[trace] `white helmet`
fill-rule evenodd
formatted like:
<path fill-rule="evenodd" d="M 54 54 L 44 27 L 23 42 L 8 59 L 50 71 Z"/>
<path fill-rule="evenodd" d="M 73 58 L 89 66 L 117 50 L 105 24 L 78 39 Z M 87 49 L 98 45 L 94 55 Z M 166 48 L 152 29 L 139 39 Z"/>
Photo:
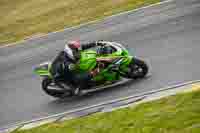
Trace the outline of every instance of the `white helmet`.
<path fill-rule="evenodd" d="M 81 49 L 81 46 L 79 41 L 69 41 L 65 46 L 64 50 L 65 52 L 68 56 L 70 58 L 73 60 L 75 60 L 74 53 L 73 55 L 73 50 L 77 51 Z"/>

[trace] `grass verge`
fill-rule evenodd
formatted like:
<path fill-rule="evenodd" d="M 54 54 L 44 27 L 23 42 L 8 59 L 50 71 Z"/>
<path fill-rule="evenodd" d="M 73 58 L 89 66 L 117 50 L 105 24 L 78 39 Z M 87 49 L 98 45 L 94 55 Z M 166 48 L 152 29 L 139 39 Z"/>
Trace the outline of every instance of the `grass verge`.
<path fill-rule="evenodd" d="M 4 44 L 21 40 L 28 36 L 36 34 L 46 33 L 58 30 L 76 25 L 90 21 L 100 19 L 106 16 L 109 16 L 120 12 L 134 9 L 139 7 L 144 6 L 155 3 L 161 0 L 56 0 L 0 0 L 0 19 L 1 17 L 0 26 L 0 44 Z"/>
<path fill-rule="evenodd" d="M 54 123 L 48 124 L 35 128 L 28 130 L 21 130 L 14 133 L 61 133 L 65 132 L 70 133 L 200 133 L 200 91 L 199 89 L 195 91 L 182 94 L 178 94 L 174 96 L 170 96 L 162 99 L 140 104 L 136 106 L 132 107 L 125 108 L 117 110 L 107 113 L 99 113 L 89 116 L 71 120 L 66 121 L 59 123 Z"/>

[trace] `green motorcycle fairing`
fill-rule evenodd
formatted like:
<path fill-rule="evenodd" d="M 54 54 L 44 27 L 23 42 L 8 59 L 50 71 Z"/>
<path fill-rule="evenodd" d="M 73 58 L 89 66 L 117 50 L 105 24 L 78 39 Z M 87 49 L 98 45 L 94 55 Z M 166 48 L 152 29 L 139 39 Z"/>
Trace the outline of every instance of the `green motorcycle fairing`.
<path fill-rule="evenodd" d="M 81 57 L 79 62 L 76 66 L 76 70 L 77 69 L 81 72 L 90 71 L 95 68 L 96 64 L 97 64 L 96 61 L 97 55 L 96 51 L 90 50 L 85 50 L 87 51 L 82 51 L 81 53 Z"/>
<path fill-rule="evenodd" d="M 120 69 L 121 72 L 124 73 L 128 71 L 128 66 L 132 60 L 132 56 L 129 56 L 129 54 L 127 50 L 123 50 L 121 49 L 117 51 L 112 53 L 113 54 L 99 55 L 98 55 L 96 51 L 92 50 L 88 50 L 84 51 L 81 52 L 81 58 L 79 63 L 76 68 L 80 71 L 78 72 L 88 72 L 92 70 L 96 67 L 97 64 L 96 59 L 99 58 L 106 58 L 111 59 L 109 58 L 115 59 L 119 59 L 120 61 L 118 65 L 119 65 Z M 94 81 L 113 81 L 121 79 L 119 73 L 115 72 L 109 70 L 110 68 L 113 64 L 110 64 L 108 67 L 102 70 L 101 71 L 98 75 L 93 78 Z"/>
<path fill-rule="evenodd" d="M 40 64 L 34 68 L 34 73 L 35 73 L 40 76 L 43 77 L 47 77 L 52 78 L 52 76 L 50 72 L 51 66 L 51 62 L 46 62 L 41 64 Z"/>

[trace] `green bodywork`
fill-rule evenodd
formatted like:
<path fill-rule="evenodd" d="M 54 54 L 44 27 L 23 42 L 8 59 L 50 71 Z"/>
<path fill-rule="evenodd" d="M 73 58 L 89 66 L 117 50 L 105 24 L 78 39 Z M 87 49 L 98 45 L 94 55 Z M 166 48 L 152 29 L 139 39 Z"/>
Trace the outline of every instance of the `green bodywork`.
<path fill-rule="evenodd" d="M 97 61 L 95 61 L 99 58 L 108 58 L 117 59 L 121 58 L 122 59 L 119 64 L 120 72 L 126 72 L 130 63 L 131 62 L 133 57 L 129 55 L 128 51 L 126 50 L 122 50 L 114 52 L 111 54 L 102 55 L 98 55 L 96 51 L 94 50 L 86 50 L 81 52 L 81 58 L 79 62 L 79 63 L 76 64 L 75 69 L 75 73 L 81 73 L 88 72 L 92 70 L 97 66 Z M 113 81 L 121 79 L 119 73 L 110 71 L 109 68 L 114 64 L 110 64 L 109 66 L 104 69 L 102 69 L 98 75 L 93 78 L 93 80 L 98 81 Z M 34 72 L 39 75 L 43 77 L 43 76 L 47 76 L 50 78 L 52 77 L 50 73 L 51 65 L 51 63 L 44 63 L 35 68 Z"/>
<path fill-rule="evenodd" d="M 51 78 L 52 76 L 50 72 L 51 67 L 51 63 L 50 62 L 46 62 L 46 63 L 41 64 L 35 68 L 34 67 L 34 72 L 38 75 L 42 77 L 47 77 Z"/>

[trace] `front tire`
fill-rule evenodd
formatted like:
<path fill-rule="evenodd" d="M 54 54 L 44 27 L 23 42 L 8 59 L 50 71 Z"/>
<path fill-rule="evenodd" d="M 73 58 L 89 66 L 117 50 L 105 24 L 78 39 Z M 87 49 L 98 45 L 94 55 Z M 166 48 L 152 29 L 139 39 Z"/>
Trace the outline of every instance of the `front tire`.
<path fill-rule="evenodd" d="M 135 58 L 133 58 L 133 59 L 129 66 L 130 70 L 128 73 L 128 77 L 134 79 L 144 78 L 147 74 L 148 72 L 148 68 L 147 64 L 143 61 L 139 59 Z"/>
<path fill-rule="evenodd" d="M 66 95 L 66 91 L 65 90 L 61 90 L 51 89 L 48 88 L 49 86 L 52 82 L 52 80 L 48 78 L 44 78 L 42 81 L 42 88 L 45 93 L 53 97 L 58 98 L 64 98 Z"/>

